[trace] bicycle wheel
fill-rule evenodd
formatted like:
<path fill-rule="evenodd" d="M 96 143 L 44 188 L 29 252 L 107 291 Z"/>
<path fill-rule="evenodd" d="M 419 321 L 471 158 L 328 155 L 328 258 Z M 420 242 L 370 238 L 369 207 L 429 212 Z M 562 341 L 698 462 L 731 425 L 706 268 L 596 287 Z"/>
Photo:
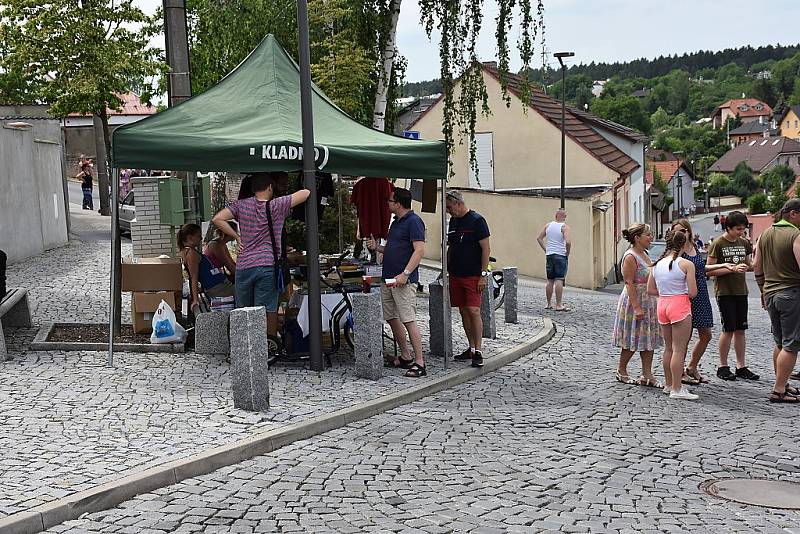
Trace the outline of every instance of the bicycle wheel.
<path fill-rule="evenodd" d="M 495 298 L 494 300 L 495 310 L 499 309 L 503 306 L 504 302 L 505 294 L 504 287 L 502 284 L 500 287 L 495 289 Z"/>

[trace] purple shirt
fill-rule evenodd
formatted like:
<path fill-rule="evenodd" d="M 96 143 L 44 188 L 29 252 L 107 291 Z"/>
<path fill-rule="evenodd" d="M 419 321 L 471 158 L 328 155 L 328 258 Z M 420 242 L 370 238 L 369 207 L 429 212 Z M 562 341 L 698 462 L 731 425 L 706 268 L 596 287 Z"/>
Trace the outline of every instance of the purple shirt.
<path fill-rule="evenodd" d="M 266 201 L 257 200 L 256 196 L 234 202 L 228 206 L 239 225 L 239 230 L 244 251 L 239 254 L 236 266 L 238 270 L 261 266 L 271 266 L 275 264 L 266 211 Z M 270 203 L 274 234 L 276 242 L 275 248 L 280 254 L 281 246 L 281 238 L 284 221 L 290 212 L 291 204 L 291 196 L 287 195 L 272 199 Z"/>

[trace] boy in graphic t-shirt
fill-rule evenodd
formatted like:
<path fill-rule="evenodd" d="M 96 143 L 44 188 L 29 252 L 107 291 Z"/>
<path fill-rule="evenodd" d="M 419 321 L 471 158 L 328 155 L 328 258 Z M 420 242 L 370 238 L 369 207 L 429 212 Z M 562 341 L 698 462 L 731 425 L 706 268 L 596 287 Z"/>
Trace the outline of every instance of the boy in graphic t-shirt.
<path fill-rule="evenodd" d="M 752 244 L 743 237 L 748 225 L 747 217 L 742 212 L 732 211 L 725 219 L 723 226 L 724 232 L 709 245 L 707 265 L 726 264 L 727 270 L 718 270 L 715 275 L 715 293 L 720 313 L 723 330 L 719 339 L 719 353 L 720 363 L 716 375 L 723 380 L 734 380 L 738 377 L 747 380 L 758 380 L 759 376 L 753 373 L 746 367 L 745 360 L 746 339 L 745 331 L 748 327 L 748 291 L 746 283 L 746 272 L 752 269 L 751 256 L 753 251 Z M 736 357 L 736 369 L 733 373 L 728 364 L 728 355 L 732 340 Z"/>

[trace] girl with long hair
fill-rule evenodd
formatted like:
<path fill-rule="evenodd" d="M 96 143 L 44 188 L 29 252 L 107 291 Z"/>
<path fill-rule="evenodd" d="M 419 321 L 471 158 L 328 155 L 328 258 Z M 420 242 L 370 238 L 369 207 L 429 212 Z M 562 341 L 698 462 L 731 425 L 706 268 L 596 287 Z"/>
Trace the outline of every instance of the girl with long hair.
<path fill-rule="evenodd" d="M 657 314 L 665 344 L 663 359 L 663 365 L 666 385 L 663 390 L 670 395 L 670 399 L 695 400 L 698 396 L 688 391 L 682 384 L 686 354 L 692 330 L 692 314 L 691 299 L 697 295 L 697 288 L 694 263 L 679 256 L 688 239 L 683 232 L 671 232 L 667 237 L 667 246 L 662 256 L 655 264 L 648 279 L 648 294 L 658 296 Z"/>
<path fill-rule="evenodd" d="M 680 256 L 692 262 L 695 268 L 695 277 L 697 288 L 697 296 L 691 300 L 692 322 L 692 329 L 697 330 L 698 339 L 693 348 L 689 364 L 687 365 L 682 380 L 684 384 L 697 385 L 709 382 L 698 370 L 699 363 L 712 337 L 713 315 L 706 279 L 707 275 L 712 276 L 723 270 L 727 270 L 733 267 L 728 264 L 717 264 L 706 266 L 705 261 L 690 236 L 694 236 L 690 222 L 686 219 L 678 219 L 671 224 L 670 234 L 678 232 L 683 234 L 686 238 L 686 242 L 681 250 Z"/>
<path fill-rule="evenodd" d="M 621 349 L 616 376 L 617 382 L 654 387 L 663 387 L 653 374 L 652 369 L 653 354 L 661 339 L 657 320 L 656 299 L 648 294 L 647 289 L 648 274 L 652 264 L 646 252 L 653 240 L 653 235 L 649 225 L 640 223 L 623 230 L 623 236 L 631 245 L 623 256 L 621 269 L 624 281 L 624 287 L 618 301 L 613 334 L 613 344 Z M 640 352 L 642 364 L 642 374 L 637 381 L 628 375 L 627 366 L 636 351 Z"/>
<path fill-rule="evenodd" d="M 197 250 L 202 240 L 202 231 L 199 225 L 191 223 L 182 226 L 177 233 L 177 243 L 180 250 L 180 255 L 189 277 L 189 283 L 191 294 L 190 309 L 195 316 L 203 309 L 199 293 L 201 286 L 209 297 L 227 297 L 234 296 L 235 292 L 234 286 L 229 280 L 223 269 L 214 266 L 209 258 Z"/>

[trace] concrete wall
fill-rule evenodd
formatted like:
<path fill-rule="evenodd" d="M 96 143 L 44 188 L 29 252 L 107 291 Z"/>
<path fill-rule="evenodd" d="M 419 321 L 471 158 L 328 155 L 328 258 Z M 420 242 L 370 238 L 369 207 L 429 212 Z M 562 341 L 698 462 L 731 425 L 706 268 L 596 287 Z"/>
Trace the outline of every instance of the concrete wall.
<path fill-rule="evenodd" d="M 515 194 L 474 191 L 463 191 L 467 207 L 482 214 L 486 219 L 492 235 L 490 242 L 493 256 L 498 259 L 498 266 L 516 266 L 521 274 L 545 279 L 545 255 L 535 240 L 545 223 L 551 221 L 560 199 L 528 196 Z M 567 223 L 571 229 L 572 246 L 567 281 L 568 285 L 586 288 L 595 288 L 605 286 L 605 277 L 614 267 L 611 210 L 605 213 L 592 208 L 592 200 L 566 200 L 566 207 L 568 215 Z M 415 202 L 413 207 L 426 223 L 426 258 L 441 260 L 441 229 L 440 214 L 429 214 L 421 212 L 419 203 Z M 609 192 L 594 200 L 610 202 L 612 198 Z"/>
<path fill-rule="evenodd" d="M 165 254 L 172 255 L 172 229 L 168 226 L 161 225 L 160 220 L 158 196 L 158 181 L 160 177 L 133 177 L 132 182 L 136 207 L 136 219 L 131 225 L 131 233 L 133 252 L 134 257 L 151 257 Z M 178 228 L 173 228 L 176 233 Z"/>
<path fill-rule="evenodd" d="M 475 132 L 493 132 L 494 190 L 558 186 L 560 182 L 560 158 L 561 136 L 560 129 L 531 108 L 525 113 L 523 104 L 513 95 L 510 108 L 505 106 L 498 81 L 483 72 L 492 114 L 488 117 L 479 114 Z M 579 144 L 567 137 L 565 148 L 566 156 L 566 185 L 581 185 L 612 184 L 619 178 L 617 174 L 595 158 Z M 443 105 L 441 101 L 429 109 L 411 129 L 419 131 L 422 139 L 442 139 Z M 469 187 L 468 164 L 469 160 L 468 145 L 464 143 L 456 145 L 453 157 L 455 177 L 448 182 L 452 187 Z M 454 91 L 460 90 L 458 84 Z"/>
<path fill-rule="evenodd" d="M 10 261 L 15 261 L 40 254 L 45 250 L 66 244 L 68 240 L 65 189 L 63 173 L 63 154 L 58 121 L 51 120 L 23 120 L 28 126 L 20 128 L 10 127 L 13 119 L 0 121 L 0 228 L 5 229 L 0 234 L 0 248 L 7 253 Z"/>

